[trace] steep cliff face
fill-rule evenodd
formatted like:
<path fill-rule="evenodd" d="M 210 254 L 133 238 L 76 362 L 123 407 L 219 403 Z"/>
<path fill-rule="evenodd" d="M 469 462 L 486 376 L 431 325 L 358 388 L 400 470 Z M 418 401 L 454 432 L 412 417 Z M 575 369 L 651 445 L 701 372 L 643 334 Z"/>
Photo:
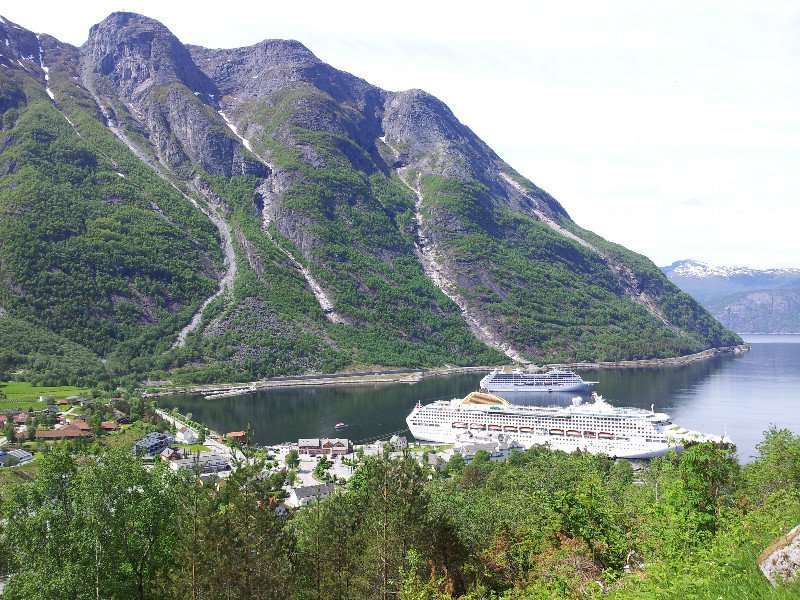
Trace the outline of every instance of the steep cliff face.
<path fill-rule="evenodd" d="M 298 41 L 268 40 L 247 48 L 216 50 L 184 45 L 159 22 L 132 13 L 115 13 L 90 29 L 89 39 L 80 50 L 4 23 L 9 43 L 0 60 L 12 82 L 0 94 L 6 148 L 18 144 L 19 111 L 36 97 L 38 109 L 58 126 L 52 140 L 93 146 L 79 167 L 87 181 L 103 168 L 111 169 L 115 193 L 101 191 L 107 211 L 136 205 L 176 228 L 175 238 L 191 245 L 174 256 L 192 293 L 172 294 L 166 313 L 147 309 L 163 281 L 153 274 L 147 286 L 138 283 L 147 264 L 127 268 L 141 293 L 142 318 L 159 330 L 149 348 L 173 346 L 162 358 L 145 352 L 135 367 L 142 372 L 164 368 L 174 376 L 198 379 L 246 378 L 311 370 L 332 370 L 355 364 L 413 365 L 470 364 L 504 361 L 636 358 L 685 353 L 738 341 L 693 301 L 670 284 L 650 262 L 577 226 L 558 202 L 512 169 L 437 99 L 422 91 L 388 92 L 322 62 Z M 25 305 L 18 285 L 8 285 L 3 308 Z M 68 339 L 88 344 L 88 320 L 69 330 Z M 113 231 L 125 245 L 131 243 L 137 223 Z M 26 291 L 31 318 L 42 318 L 36 294 Z M 136 195 L 134 172 L 155 192 Z M 12 204 L 28 202 L 29 195 L 11 190 Z M 113 322 L 116 317 L 94 310 L 93 318 Z M 11 156 L 0 162 L 9 172 L 17 168 Z M 206 278 L 202 286 L 190 282 L 189 273 Z M 57 155 L 52 163 L 65 166 L 70 160 Z M 105 355 L 108 344 L 90 346 Z M 221 252 L 206 245 L 210 235 Z M 202 244 L 195 230 L 202 223 Z M 51 213 L 43 221 L 61 221 Z"/>
<path fill-rule="evenodd" d="M 253 158 L 230 132 L 215 110 L 220 90 L 194 63 L 189 52 L 169 30 L 157 21 L 129 13 L 115 13 L 90 29 L 88 41 L 82 49 L 83 81 L 113 113 L 114 118 L 144 135 L 161 161 L 182 175 L 190 175 L 193 164 L 214 175 L 251 174 L 258 176 L 268 175 L 263 165 Z"/>

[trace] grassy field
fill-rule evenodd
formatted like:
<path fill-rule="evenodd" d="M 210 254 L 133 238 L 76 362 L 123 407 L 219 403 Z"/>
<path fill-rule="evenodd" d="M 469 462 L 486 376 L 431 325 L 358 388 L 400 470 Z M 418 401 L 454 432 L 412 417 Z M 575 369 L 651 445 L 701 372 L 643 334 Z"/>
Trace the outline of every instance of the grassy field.
<path fill-rule="evenodd" d="M 100 437 L 98 440 L 101 446 L 113 449 L 129 449 L 133 447 L 133 444 L 155 428 L 142 422 L 138 422 L 128 426 L 125 426 L 119 431 Z"/>
<path fill-rule="evenodd" d="M 191 445 L 187 444 L 176 444 L 175 447 L 178 448 L 184 448 L 188 449 L 191 453 L 202 452 L 206 452 L 210 451 L 210 447 L 200 444 L 195 444 Z"/>
<path fill-rule="evenodd" d="M 89 392 L 89 388 L 79 388 L 72 386 L 57 386 L 53 387 L 39 386 L 35 386 L 28 382 L 0 382 L 0 394 L 4 394 L 5 398 L 0 396 L 0 410 L 7 408 L 17 408 L 26 410 L 40 407 L 44 404 L 37 401 L 40 395 L 48 395 L 57 399 L 75 395 L 85 395 Z"/>
<path fill-rule="evenodd" d="M 0 468 L 0 495 L 7 493 L 11 488 L 34 480 L 38 468 L 36 459 L 24 465 L 7 468 Z"/>

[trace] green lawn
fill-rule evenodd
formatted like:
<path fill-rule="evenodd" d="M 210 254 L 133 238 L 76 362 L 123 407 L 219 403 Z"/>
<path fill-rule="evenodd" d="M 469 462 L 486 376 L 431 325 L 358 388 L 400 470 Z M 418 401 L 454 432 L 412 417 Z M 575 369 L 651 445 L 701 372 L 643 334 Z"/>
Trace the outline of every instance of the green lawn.
<path fill-rule="evenodd" d="M 200 444 L 195 444 L 191 445 L 187 444 L 176 444 L 175 447 L 178 448 L 187 448 L 191 453 L 202 452 L 206 452 L 210 451 L 210 448 L 204 445 Z"/>
<path fill-rule="evenodd" d="M 43 407 L 43 403 L 38 402 L 39 395 L 48 395 L 57 399 L 75 395 L 85 395 L 89 393 L 89 388 L 80 388 L 72 386 L 56 386 L 52 387 L 44 386 L 35 386 L 28 382 L 0 382 L 0 394 L 4 394 L 6 397 L 0 397 L 0 410 L 8 408 L 30 409 Z"/>
<path fill-rule="evenodd" d="M 127 426 L 123 426 L 121 430 L 100 437 L 97 441 L 103 447 L 115 449 L 121 448 L 126 449 L 132 448 L 134 443 L 156 428 L 140 421 Z"/>
<path fill-rule="evenodd" d="M 32 481 L 36 474 L 38 465 L 36 460 L 35 460 L 24 465 L 12 467 L 0 468 L 0 497 L 14 487 Z"/>
<path fill-rule="evenodd" d="M 440 444 L 436 445 L 411 445 L 407 447 L 410 452 L 430 452 L 443 451 L 451 448 L 454 446 L 451 444 Z"/>

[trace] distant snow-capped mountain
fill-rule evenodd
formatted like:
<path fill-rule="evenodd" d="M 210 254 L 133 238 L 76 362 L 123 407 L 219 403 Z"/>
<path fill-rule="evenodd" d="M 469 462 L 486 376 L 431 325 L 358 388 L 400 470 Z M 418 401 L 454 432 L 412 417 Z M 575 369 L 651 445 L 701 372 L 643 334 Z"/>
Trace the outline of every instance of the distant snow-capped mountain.
<path fill-rule="evenodd" d="M 732 267 L 712 265 L 699 261 L 688 259 L 675 262 L 668 266 L 660 269 L 670 278 L 700 278 L 723 277 L 747 277 L 790 278 L 800 278 L 800 269 L 783 269 L 779 268 L 763 269 L 736 266 Z"/>
<path fill-rule="evenodd" d="M 710 265 L 696 260 L 681 260 L 660 269 L 669 279 L 700 302 L 721 322 L 738 333 L 800 333 L 800 268 L 783 268 L 757 269 L 746 267 L 731 267 Z"/>

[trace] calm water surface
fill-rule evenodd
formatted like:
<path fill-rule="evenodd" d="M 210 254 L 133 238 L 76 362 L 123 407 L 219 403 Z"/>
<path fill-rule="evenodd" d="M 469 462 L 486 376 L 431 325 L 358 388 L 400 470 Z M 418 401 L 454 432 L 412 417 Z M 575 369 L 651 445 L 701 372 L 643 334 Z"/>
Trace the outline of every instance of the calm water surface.
<path fill-rule="evenodd" d="M 690 428 L 712 433 L 727 433 L 737 443 L 740 461 L 749 462 L 764 431 L 773 425 L 800 433 L 800 336 L 745 336 L 752 345 L 751 351 L 739 356 L 725 356 L 680 367 L 629 369 L 610 369 L 580 372 L 585 379 L 601 381 L 596 390 L 614 405 L 657 409 L 672 415 L 674 421 Z M 243 429 L 249 424 L 258 443 L 272 444 L 304 437 L 344 436 L 356 441 L 385 437 L 406 427 L 405 418 L 418 400 L 424 403 L 441 398 L 461 397 L 477 388 L 481 375 L 459 375 L 425 380 L 413 385 L 397 384 L 278 389 L 235 397 L 211 400 L 189 396 L 163 399 L 162 405 L 193 413 L 193 418 L 220 432 Z M 569 403 L 574 394 L 505 395 L 514 403 L 550 405 Z M 338 422 L 348 423 L 348 428 L 337 432 L 333 426 Z"/>

